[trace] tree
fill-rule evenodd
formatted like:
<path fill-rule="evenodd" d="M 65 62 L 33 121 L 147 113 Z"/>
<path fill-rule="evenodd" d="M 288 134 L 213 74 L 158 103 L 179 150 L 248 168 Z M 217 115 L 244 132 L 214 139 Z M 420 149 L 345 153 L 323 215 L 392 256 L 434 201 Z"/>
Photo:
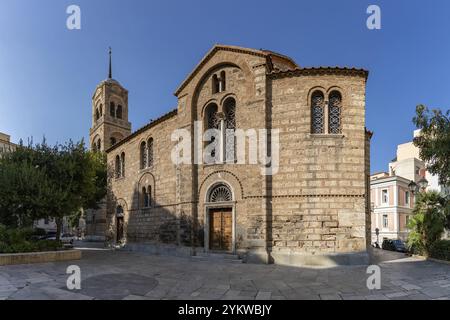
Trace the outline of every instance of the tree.
<path fill-rule="evenodd" d="M 409 234 L 408 241 L 409 246 L 420 252 L 428 255 L 433 244 L 440 239 L 444 231 L 445 223 L 446 219 L 445 214 L 448 204 L 447 200 L 437 192 L 433 191 L 429 192 L 424 192 L 419 194 L 413 211 L 413 215 L 408 224 L 408 228 L 411 230 Z"/>
<path fill-rule="evenodd" d="M 41 169 L 37 168 L 27 161 L 21 162 L 14 162 L 4 161 L 0 163 L 0 223 L 14 228 L 21 227 L 30 226 L 34 219 L 46 216 L 47 212 L 46 203 L 47 199 L 55 193 L 52 187 L 44 173 Z"/>
<path fill-rule="evenodd" d="M 423 105 L 419 105 L 416 109 L 416 115 L 413 120 L 413 121 L 417 128 L 421 130 L 421 134 L 414 139 L 414 145 L 420 149 L 420 158 L 427 163 L 427 170 L 431 173 L 439 176 L 439 183 L 444 186 L 450 187 L 450 110 L 446 110 L 445 115 L 441 110 L 435 109 L 430 112 L 428 108 Z"/>
<path fill-rule="evenodd" d="M 83 141 L 76 143 L 70 141 L 63 145 L 49 146 L 44 139 L 43 143 L 34 145 L 30 143 L 27 147 L 20 145 L 17 150 L 6 155 L 0 161 L 0 173 L 2 167 L 7 168 L 16 175 L 21 176 L 21 172 L 15 170 L 12 164 L 34 167 L 37 181 L 27 190 L 20 189 L 21 183 L 10 184 L 10 192 L 15 195 L 16 204 L 29 203 L 27 210 L 22 209 L 18 212 L 20 216 L 25 216 L 31 219 L 39 219 L 45 217 L 54 217 L 57 225 L 57 241 L 62 229 L 63 218 L 75 215 L 83 208 L 95 208 L 96 203 L 106 195 L 106 165 L 105 156 L 101 154 L 95 154 L 86 150 Z M 14 206 L 8 205 L 5 208 L 5 216 L 11 216 L 15 214 Z M 35 193 L 35 188 L 39 188 L 45 191 L 38 198 Z M 9 201 L 0 193 L 0 203 Z"/>

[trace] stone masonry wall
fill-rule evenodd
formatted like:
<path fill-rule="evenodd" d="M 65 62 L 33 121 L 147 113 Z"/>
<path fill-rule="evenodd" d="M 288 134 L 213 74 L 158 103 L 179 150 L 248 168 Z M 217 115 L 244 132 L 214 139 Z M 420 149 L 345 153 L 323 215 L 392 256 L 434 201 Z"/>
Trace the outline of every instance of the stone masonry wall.
<path fill-rule="evenodd" d="M 366 217 L 365 116 L 365 78 L 357 76 L 320 75 L 322 76 L 306 76 L 288 77 L 272 80 L 272 110 L 273 128 L 280 128 L 280 172 L 273 176 L 272 186 L 273 196 L 273 243 L 275 251 L 290 251 L 316 253 L 342 253 L 366 250 Z M 311 135 L 311 109 L 310 104 L 311 94 L 317 88 L 326 93 L 336 89 L 342 93 L 342 134 L 334 135 Z"/>

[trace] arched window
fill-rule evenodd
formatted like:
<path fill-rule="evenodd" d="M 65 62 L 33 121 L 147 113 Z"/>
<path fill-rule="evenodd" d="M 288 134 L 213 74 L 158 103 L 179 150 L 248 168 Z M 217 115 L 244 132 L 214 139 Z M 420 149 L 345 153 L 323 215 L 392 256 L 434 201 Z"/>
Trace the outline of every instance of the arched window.
<path fill-rule="evenodd" d="M 119 216 L 123 215 L 124 211 L 123 212 L 123 207 L 119 205 L 118 207 L 117 205 L 116 211 L 116 215 Z"/>
<path fill-rule="evenodd" d="M 226 90 L 226 75 L 225 71 L 222 71 L 220 74 L 219 91 L 220 92 L 222 92 Z"/>
<path fill-rule="evenodd" d="M 126 153 L 122 152 L 121 157 L 121 162 L 120 160 L 121 166 L 121 177 L 125 177 L 125 154 Z"/>
<path fill-rule="evenodd" d="M 116 178 L 120 178 L 121 174 L 121 164 L 120 157 L 118 154 L 115 159 L 115 176 Z"/>
<path fill-rule="evenodd" d="M 154 146 L 154 142 L 153 138 L 150 138 L 148 141 L 147 145 L 148 157 L 148 167 L 152 167 L 154 163 L 154 152 L 153 148 Z"/>
<path fill-rule="evenodd" d="M 211 129 L 215 129 L 219 130 L 220 128 L 220 119 L 218 116 L 218 108 L 216 104 L 211 104 L 206 108 L 205 113 L 206 117 L 205 118 L 205 128 L 206 130 Z M 212 136 L 210 141 L 209 142 L 205 142 L 205 146 L 214 143 L 215 139 L 215 136 Z M 210 155 L 211 159 L 215 159 L 216 155 L 216 149 L 212 150 Z M 218 146 L 215 147 L 218 148 Z"/>
<path fill-rule="evenodd" d="M 144 186 L 141 191 L 141 207 L 144 208 L 148 208 L 152 206 L 151 191 L 152 190 L 151 186 L 146 187 Z"/>
<path fill-rule="evenodd" d="M 117 142 L 116 138 L 112 137 L 110 139 L 110 145 L 111 147 L 114 146 Z"/>
<path fill-rule="evenodd" d="M 225 122 L 225 130 L 226 128 L 225 137 L 225 153 L 227 162 L 235 162 L 236 156 L 236 140 L 235 136 L 236 124 L 236 103 L 233 98 L 229 98 L 224 102 Z"/>
<path fill-rule="evenodd" d="M 110 105 L 110 115 L 111 117 L 115 117 L 116 115 L 116 111 L 114 102 L 111 102 Z"/>
<path fill-rule="evenodd" d="M 228 202 L 233 200 L 232 193 L 230 189 L 227 185 L 223 184 L 219 184 L 215 186 L 211 189 L 211 190 L 208 197 L 208 202 Z"/>
<path fill-rule="evenodd" d="M 98 139 L 96 145 L 96 147 L 97 151 L 101 151 L 101 139 Z"/>
<path fill-rule="evenodd" d="M 317 91 L 312 94 L 311 101 L 311 132 L 314 134 L 323 134 L 324 132 L 324 96 L 322 92 L 318 91 Z"/>
<path fill-rule="evenodd" d="M 140 146 L 140 168 L 143 169 L 147 167 L 147 148 L 146 143 L 147 142 L 143 141 Z"/>
<path fill-rule="evenodd" d="M 217 105 L 213 103 L 209 105 L 206 109 L 205 116 L 206 114 L 206 121 L 205 125 L 206 129 L 219 129 L 220 125 L 220 120 L 218 116 L 218 109 Z"/>
<path fill-rule="evenodd" d="M 100 113 L 98 108 L 97 107 L 95 114 L 95 121 L 98 121 L 100 117 Z"/>
<path fill-rule="evenodd" d="M 118 105 L 116 112 L 116 116 L 118 119 L 122 119 L 122 106 L 120 105 Z"/>
<path fill-rule="evenodd" d="M 229 98 L 225 101 L 224 105 L 225 117 L 225 123 L 226 129 L 235 130 L 236 128 L 236 103 L 234 99 L 233 98 Z"/>
<path fill-rule="evenodd" d="M 100 104 L 100 108 L 99 109 L 100 113 L 100 117 L 103 116 L 103 106 L 104 105 Z"/>
<path fill-rule="evenodd" d="M 214 94 L 220 92 L 220 86 L 218 77 L 215 73 L 212 78 L 212 93 Z"/>
<path fill-rule="evenodd" d="M 332 134 L 340 134 L 342 130 L 341 129 L 341 108 L 342 98 L 341 94 L 337 91 L 332 91 L 329 96 L 328 113 L 329 133 Z"/>

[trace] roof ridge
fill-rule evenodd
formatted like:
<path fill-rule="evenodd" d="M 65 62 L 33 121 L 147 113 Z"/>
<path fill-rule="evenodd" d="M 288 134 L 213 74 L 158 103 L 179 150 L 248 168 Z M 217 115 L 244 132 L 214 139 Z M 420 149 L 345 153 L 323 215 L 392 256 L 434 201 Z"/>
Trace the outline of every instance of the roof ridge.
<path fill-rule="evenodd" d="M 141 133 L 162 122 L 178 114 L 178 108 L 176 108 L 162 115 L 156 119 L 152 120 L 129 135 L 113 146 L 106 150 L 107 153 L 112 151 L 126 142 L 130 140 L 134 137 Z"/>

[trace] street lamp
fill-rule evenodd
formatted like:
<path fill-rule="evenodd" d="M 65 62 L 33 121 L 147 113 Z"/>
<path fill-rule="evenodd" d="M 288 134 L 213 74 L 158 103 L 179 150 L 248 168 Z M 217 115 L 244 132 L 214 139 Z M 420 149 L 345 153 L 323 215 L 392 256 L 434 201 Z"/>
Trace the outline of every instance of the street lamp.
<path fill-rule="evenodd" d="M 419 186 L 413 181 L 411 181 L 408 186 L 410 191 L 411 191 L 412 194 L 414 194 L 418 192 L 419 190 Z"/>
<path fill-rule="evenodd" d="M 426 178 L 424 176 L 422 179 L 418 181 L 418 185 L 419 185 L 421 191 L 425 191 L 425 190 L 428 186 L 428 182 Z"/>

